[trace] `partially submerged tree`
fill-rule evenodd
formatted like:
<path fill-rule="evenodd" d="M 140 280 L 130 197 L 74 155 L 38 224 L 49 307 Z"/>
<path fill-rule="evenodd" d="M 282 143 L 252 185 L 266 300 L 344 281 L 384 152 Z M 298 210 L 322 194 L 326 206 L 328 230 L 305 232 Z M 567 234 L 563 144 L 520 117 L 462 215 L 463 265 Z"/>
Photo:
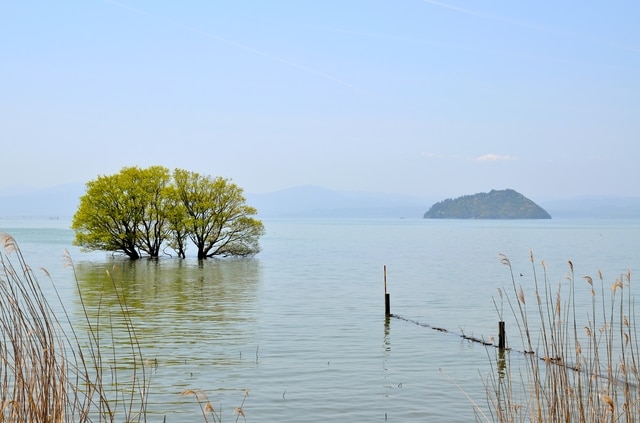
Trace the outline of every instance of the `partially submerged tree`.
<path fill-rule="evenodd" d="M 81 197 L 79 207 L 73 218 L 72 227 L 76 232 L 75 244 L 89 250 L 103 250 L 125 253 L 130 259 L 138 259 L 143 253 L 153 258 L 158 257 L 164 246 L 174 249 L 180 257 L 184 258 L 188 239 L 196 246 L 198 259 L 216 256 L 247 256 L 259 252 L 258 239 L 265 232 L 262 222 L 252 217 L 257 213 L 255 208 L 246 205 L 242 190 L 228 179 L 206 176 L 180 169 L 174 170 L 172 182 L 169 170 L 159 165 L 144 169 L 134 167 L 124 168 L 117 175 L 101 176 L 87 184 L 87 193 Z"/>
<path fill-rule="evenodd" d="M 167 222 L 167 201 L 165 197 L 165 192 L 168 188 L 171 178 L 170 172 L 166 168 L 159 166 L 153 166 L 139 172 L 132 181 L 137 184 L 138 205 L 141 209 L 142 213 L 142 217 L 138 226 L 138 248 L 153 258 L 158 258 L 163 244 L 169 235 L 169 226 Z"/>
<path fill-rule="evenodd" d="M 183 221 L 185 231 L 197 249 L 197 258 L 202 259 L 218 255 L 225 256 L 245 256 L 253 254 L 259 250 L 258 240 L 264 231 L 262 223 L 253 217 L 257 212 L 255 208 L 246 205 L 241 188 L 234 184 L 230 180 L 219 177 L 213 178 L 193 172 L 177 169 L 174 173 L 175 194 L 185 215 Z"/>
<path fill-rule="evenodd" d="M 108 176 L 99 176 L 96 180 L 88 182 L 86 194 L 80 198 L 80 205 L 72 220 L 72 229 L 76 231 L 75 244 L 89 250 L 101 250 L 122 252 L 132 259 L 137 259 L 141 256 L 139 251 L 140 237 L 139 231 L 142 226 L 148 199 L 140 185 L 140 181 L 145 179 L 140 168 L 131 167 L 122 169 L 120 173 Z"/>
<path fill-rule="evenodd" d="M 170 236 L 168 239 L 168 247 L 174 250 L 180 258 L 186 258 L 186 253 L 187 243 L 189 239 L 189 233 L 186 224 L 186 210 L 178 195 L 178 191 L 173 184 L 166 189 L 167 213 L 167 222 L 169 226 Z"/>

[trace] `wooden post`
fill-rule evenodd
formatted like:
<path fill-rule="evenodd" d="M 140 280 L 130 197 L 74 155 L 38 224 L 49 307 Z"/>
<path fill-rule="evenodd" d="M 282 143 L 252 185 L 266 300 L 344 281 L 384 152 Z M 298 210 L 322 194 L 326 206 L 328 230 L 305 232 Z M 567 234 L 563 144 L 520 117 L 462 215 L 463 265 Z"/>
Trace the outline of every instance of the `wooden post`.
<path fill-rule="evenodd" d="M 503 321 L 499 321 L 499 326 L 498 343 L 498 347 L 501 351 L 505 349 L 506 340 L 505 329 L 505 322 Z"/>
<path fill-rule="evenodd" d="M 389 317 L 391 315 L 390 310 L 390 296 L 387 292 L 385 295 L 385 316 Z"/>
<path fill-rule="evenodd" d="M 386 269 L 386 265 L 384 265 L 383 268 L 384 287 L 384 289 L 385 294 L 387 294 L 387 281 L 386 274 L 387 276 Z"/>
<path fill-rule="evenodd" d="M 385 316 L 389 317 L 391 315 L 390 310 L 390 296 L 388 292 L 387 291 L 386 264 L 384 267 L 384 282 L 385 302 Z"/>

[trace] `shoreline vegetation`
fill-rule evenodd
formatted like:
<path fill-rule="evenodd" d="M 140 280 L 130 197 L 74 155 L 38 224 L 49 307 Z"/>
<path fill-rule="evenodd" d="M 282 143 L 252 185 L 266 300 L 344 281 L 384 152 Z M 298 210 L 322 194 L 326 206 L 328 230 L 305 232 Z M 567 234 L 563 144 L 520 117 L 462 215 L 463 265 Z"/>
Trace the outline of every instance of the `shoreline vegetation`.
<path fill-rule="evenodd" d="M 502 349 L 486 343 L 490 372 L 481 379 L 486 392 L 486 406 L 468 399 L 478 422 L 640 422 L 640 344 L 635 327 L 635 307 L 631 289 L 631 273 L 622 274 L 609 286 L 601 272 L 594 278 L 587 275 L 577 278 L 571 260 L 567 276 L 556 286 L 550 282 L 544 261 L 537 265 L 531 252 L 530 259 L 533 272 L 533 292 L 527 292 L 516 280 L 509 258 L 500 254 L 501 262 L 509 269 L 511 286 L 499 289 L 493 305 L 501 322 L 509 312 L 515 321 L 517 330 L 512 344 L 522 342 L 522 347 L 510 345 Z M 86 322 L 85 328 L 73 327 L 57 290 L 46 269 L 43 273 L 52 283 L 63 312 L 58 314 L 44 296 L 35 273 L 26 262 L 14 238 L 1 233 L 0 270 L 0 317 L 2 342 L 0 346 L 0 398 L 2 402 L 0 421 L 49 422 L 145 422 L 151 382 L 151 362 L 143 357 L 124 297 L 118 296 L 117 316 L 102 314 L 89 318 L 80 287 L 76 286 Z M 179 397 L 193 398 L 205 422 L 221 422 L 222 418 L 202 389 L 185 389 Z M 110 337 L 110 323 L 114 317 L 123 321 L 127 331 L 126 345 L 116 345 Z M 576 313 L 576 303 L 592 298 L 586 322 Z M 236 421 L 246 421 L 244 406 L 249 394 L 246 390 L 239 406 L 232 410 Z M 66 254 L 65 263 L 77 276 L 70 256 Z M 111 275 L 115 292 L 119 292 L 118 281 Z M 119 361 L 127 366 L 116 366 Z"/>
<path fill-rule="evenodd" d="M 573 263 L 568 261 L 569 273 L 556 287 L 551 284 L 544 261 L 537 265 L 531 252 L 530 259 L 533 272 L 533 292 L 527 292 L 516 281 L 510 260 L 504 255 L 500 255 L 501 262 L 509 269 L 512 284 L 510 288 L 498 290 L 499 300 L 494 302 L 499 319 L 503 321 L 505 304 L 515 320 L 518 334 L 516 339 L 523 344 L 524 354 L 511 355 L 508 349 L 489 352 L 492 370 L 485 382 L 488 410 L 484 410 L 476 405 L 477 421 L 490 422 L 640 422 L 640 344 L 636 330 L 634 298 L 631 294 L 631 271 L 621 275 L 609 286 L 600 270 L 596 278 L 586 275 L 576 279 Z M 585 290 L 591 299 L 591 307 L 586 320 L 576 314 L 577 302 L 584 299 Z"/>
<path fill-rule="evenodd" d="M 91 320 L 85 306 L 72 259 L 69 254 L 65 253 L 65 266 L 72 269 L 87 328 L 79 328 L 72 325 L 60 295 L 46 269 L 42 269 L 44 276 L 50 280 L 62 311 L 56 311 L 45 297 L 36 274 L 26 262 L 15 239 L 7 234 L 0 234 L 0 340 L 0 422 L 146 422 L 152 363 L 145 361 L 123 294 L 117 297 L 119 311 L 117 316 L 99 314 Z M 186 390 L 180 396 L 193 396 L 200 408 L 204 422 L 222 422 L 221 417 L 202 390 Z M 127 335 L 125 345 L 118 345 L 111 339 L 110 325 L 113 319 L 117 319 L 125 326 Z M 246 419 L 243 407 L 248 395 L 246 390 L 241 405 L 235 408 L 236 422 Z M 111 276 L 114 292 L 120 292 L 117 281 Z M 127 363 L 124 368 L 117 363 Z"/>

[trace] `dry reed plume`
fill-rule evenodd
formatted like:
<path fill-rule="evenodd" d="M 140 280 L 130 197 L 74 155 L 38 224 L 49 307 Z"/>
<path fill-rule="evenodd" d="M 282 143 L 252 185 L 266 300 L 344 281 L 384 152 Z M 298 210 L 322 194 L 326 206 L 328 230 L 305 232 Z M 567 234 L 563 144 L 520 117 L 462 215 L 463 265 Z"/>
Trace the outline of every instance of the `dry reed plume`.
<path fill-rule="evenodd" d="M 511 422 L 640 422 L 640 349 L 635 325 L 634 300 L 631 294 L 631 273 L 622 274 L 608 289 L 600 270 L 596 282 L 590 275 L 575 280 L 574 265 L 570 260 L 568 277 L 554 289 L 548 278 L 545 263 L 541 262 L 542 274 L 540 281 L 537 270 L 532 253 L 530 259 L 533 270 L 533 301 L 527 301 L 525 289 L 516 283 L 511 263 L 505 255 L 500 256 L 502 263 L 509 267 L 512 288 L 500 290 L 500 302 L 506 301 L 512 313 L 523 346 L 521 351 L 499 349 L 486 384 L 489 413 L 480 414 L 482 421 Z M 588 296 L 591 302 L 585 309 L 584 299 Z M 501 309 L 496 307 L 501 318 Z"/>
<path fill-rule="evenodd" d="M 220 410 L 216 410 L 208 398 L 205 392 L 201 390 L 196 390 L 188 389 L 182 392 L 181 396 L 193 396 L 200 407 L 203 418 L 206 423 L 212 422 L 213 423 L 222 423 L 222 420 Z M 237 423 L 240 417 L 242 417 L 246 423 L 246 416 L 243 408 L 246 400 L 249 395 L 249 391 L 245 389 L 243 399 L 239 407 L 234 408 L 234 413 L 236 417 L 235 423 Z"/>

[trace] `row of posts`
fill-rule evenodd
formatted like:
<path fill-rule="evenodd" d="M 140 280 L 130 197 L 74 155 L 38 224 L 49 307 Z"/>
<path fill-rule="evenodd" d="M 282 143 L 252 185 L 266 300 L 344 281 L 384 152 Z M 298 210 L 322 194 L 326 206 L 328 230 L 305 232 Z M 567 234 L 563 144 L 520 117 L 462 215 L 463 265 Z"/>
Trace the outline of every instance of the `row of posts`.
<path fill-rule="evenodd" d="M 392 316 L 390 309 L 390 295 L 387 289 L 387 269 L 385 264 L 384 267 L 384 283 L 385 305 L 385 317 L 388 318 Z M 498 347 L 501 351 L 506 348 L 506 344 L 505 321 L 499 321 L 498 328 Z"/>

